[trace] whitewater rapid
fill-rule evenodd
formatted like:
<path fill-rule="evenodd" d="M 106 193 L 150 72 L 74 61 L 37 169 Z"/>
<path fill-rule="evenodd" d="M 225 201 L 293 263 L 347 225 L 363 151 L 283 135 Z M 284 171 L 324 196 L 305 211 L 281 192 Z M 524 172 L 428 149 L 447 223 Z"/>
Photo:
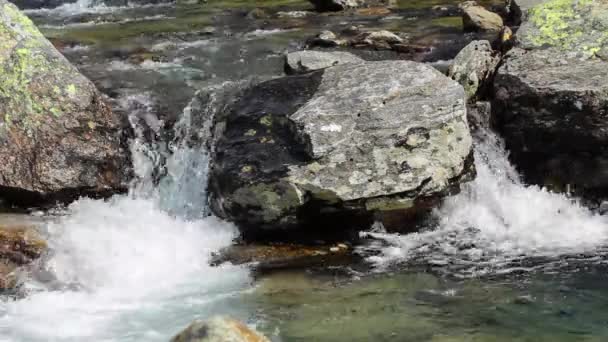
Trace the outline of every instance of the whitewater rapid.
<path fill-rule="evenodd" d="M 412 261 L 419 261 L 445 268 L 451 273 L 466 277 L 542 268 L 559 260 L 560 256 L 587 254 L 592 257 L 603 252 L 608 243 L 608 219 L 589 210 L 578 201 L 563 194 L 553 193 L 542 187 L 525 185 L 516 170 L 510 162 L 503 142 L 495 133 L 488 130 L 482 130 L 476 133 L 475 150 L 475 165 L 477 172 L 475 180 L 462 186 L 461 194 L 447 198 L 441 206 L 433 212 L 435 224 L 420 232 L 401 236 L 383 233 L 369 233 L 369 235 L 383 242 L 370 248 L 381 251 L 368 259 L 381 269 L 391 265 Z M 531 258 L 540 258 L 546 260 L 530 263 L 525 267 L 525 261 Z"/>
<path fill-rule="evenodd" d="M 236 232 L 233 226 L 212 217 L 200 220 L 188 221 L 167 215 L 152 200 L 118 196 L 107 201 L 82 199 L 70 205 L 66 212 L 45 226 L 52 254 L 44 267 L 57 279 L 41 283 L 31 278 L 24 283 L 29 296 L 16 300 L 4 298 L 0 305 L 0 341 L 166 341 L 182 327 L 195 318 L 223 312 L 231 306 L 225 303 L 249 286 L 248 270 L 233 266 L 210 267 L 209 263 L 212 253 L 230 244 Z"/>

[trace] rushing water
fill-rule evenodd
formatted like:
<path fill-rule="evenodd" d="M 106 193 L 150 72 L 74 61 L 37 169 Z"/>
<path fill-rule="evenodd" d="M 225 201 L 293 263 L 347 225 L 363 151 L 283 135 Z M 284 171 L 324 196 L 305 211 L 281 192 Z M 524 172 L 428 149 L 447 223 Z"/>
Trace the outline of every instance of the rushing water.
<path fill-rule="evenodd" d="M 438 227 L 418 233 L 403 236 L 373 233 L 369 234 L 388 243 L 382 250 L 382 254 L 369 258 L 381 266 L 397 262 L 417 260 L 444 267 L 463 276 L 475 276 L 491 273 L 530 269 L 551 265 L 561 256 L 571 254 L 587 254 L 594 256 L 602 252 L 603 247 L 608 246 L 608 218 L 591 212 L 575 200 L 536 186 L 525 186 L 514 168 L 509 162 L 502 141 L 491 131 L 479 131 L 475 147 L 475 164 L 478 174 L 474 181 L 464 186 L 461 194 L 449 198 L 434 214 Z M 545 259 L 539 264 L 525 262 L 530 257 Z"/>
<path fill-rule="evenodd" d="M 501 141 L 491 132 L 478 132 L 475 149 L 477 178 L 436 210 L 427 228 L 419 233 L 400 236 L 375 231 L 367 233 L 374 241 L 359 248 L 378 272 L 368 274 L 347 268 L 323 270 L 321 274 L 296 271 L 253 279 L 245 267 L 209 267 L 210 254 L 231 243 L 236 234 L 235 227 L 214 217 L 206 217 L 205 194 L 207 151 L 188 145 L 183 138 L 196 132 L 190 131 L 191 100 L 196 90 L 255 75 L 265 77 L 282 75 L 281 52 L 298 48 L 309 35 L 325 28 L 342 28 L 354 24 L 405 31 L 415 40 L 458 46 L 471 37 L 463 37 L 455 18 L 439 18 L 430 7 L 439 3 L 435 0 L 401 1 L 401 8 L 389 17 L 324 17 L 252 21 L 233 8 L 247 5 L 236 0 L 181 8 L 172 3 L 110 6 L 100 1 L 82 0 L 53 9 L 33 10 L 27 12 L 57 44 L 65 55 L 110 96 L 115 110 L 128 115 L 139 138 L 130 144 L 137 177 L 130 194 L 105 200 L 81 199 L 68 207 L 36 220 L 49 242 L 51 253 L 44 261 L 42 270 L 22 280 L 28 295 L 23 298 L 3 298 L 0 304 L 0 341 L 165 341 L 194 318 L 226 313 L 256 325 L 276 341 L 602 341 L 608 338 L 605 309 L 608 297 L 604 247 L 608 238 L 608 222 L 568 197 L 523 184 L 510 164 Z M 175 141 L 167 144 L 159 139 L 146 139 L 142 124 L 159 138 L 165 120 L 180 112 Z M 306 10 L 306 1 L 292 0 L 278 3 L 281 10 Z M 159 179 L 159 164 L 164 166 Z"/>

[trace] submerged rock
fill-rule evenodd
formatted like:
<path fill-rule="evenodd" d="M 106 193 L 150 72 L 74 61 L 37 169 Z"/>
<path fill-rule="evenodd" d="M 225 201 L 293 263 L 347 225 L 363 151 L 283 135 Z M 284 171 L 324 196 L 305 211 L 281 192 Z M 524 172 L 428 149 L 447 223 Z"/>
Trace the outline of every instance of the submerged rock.
<path fill-rule="evenodd" d="M 227 262 L 237 265 L 246 264 L 251 264 L 256 271 L 271 271 L 287 269 L 305 268 L 319 266 L 325 267 L 351 265 L 360 258 L 354 254 L 352 249 L 346 244 L 342 243 L 338 243 L 333 245 L 306 245 L 284 244 L 267 244 L 263 245 L 259 244 L 235 245 L 226 248 L 220 251 L 218 255 L 214 258 L 213 264 L 221 264 Z"/>
<path fill-rule="evenodd" d="M 46 243 L 32 227 L 0 224 L 0 291 L 13 289 L 17 284 L 18 275 L 21 268 L 30 264 L 39 258 L 46 251 L 47 247 Z"/>
<path fill-rule="evenodd" d="M 242 91 L 215 119 L 215 152 L 212 158 L 210 174 L 211 205 L 216 214 L 238 223 L 245 236 L 254 238 L 283 235 L 282 238 L 298 238 L 298 233 L 312 239 L 316 233 L 329 235 L 368 227 L 376 215 L 415 212 L 427 207 L 432 201 L 459 187 L 459 183 L 471 175 L 471 138 L 466 118 L 464 89 L 458 84 L 427 65 L 403 60 L 340 65 L 303 75 L 280 78 L 265 82 Z"/>
<path fill-rule="evenodd" d="M 327 52 L 308 50 L 303 51 L 299 51 L 286 54 L 286 63 L 285 68 L 288 73 L 304 73 L 316 70 L 322 69 L 340 64 L 351 63 L 359 63 L 364 61 L 364 60 L 350 53 L 337 51 Z"/>
<path fill-rule="evenodd" d="M 466 31 L 491 31 L 500 32 L 504 25 L 501 16 L 484 8 L 485 7 L 479 5 L 474 1 L 467 1 L 460 5 L 463 12 L 463 26 Z"/>
<path fill-rule="evenodd" d="M 309 44 L 313 46 L 332 47 L 339 46 L 343 46 L 348 44 L 347 40 L 339 38 L 336 34 L 331 31 L 326 31 L 321 32 L 316 36 L 309 41 Z"/>
<path fill-rule="evenodd" d="M 270 342 L 270 340 L 247 326 L 241 322 L 227 317 L 215 316 L 205 321 L 197 320 L 190 324 L 187 328 L 171 339 L 171 342 Z"/>
<path fill-rule="evenodd" d="M 543 1 L 515 1 L 525 10 L 521 27 L 517 34 L 516 44 L 521 47 L 510 50 L 496 75 L 494 85 L 493 121 L 502 133 L 514 161 L 530 182 L 546 185 L 557 191 L 572 191 L 579 195 L 598 196 L 603 197 L 608 196 L 608 174 L 604 171 L 608 165 L 608 154 L 603 146 L 608 142 L 608 122 L 605 118 L 608 105 L 608 63 L 599 55 L 608 45 L 608 2 L 597 1 L 547 0 Z"/>
<path fill-rule="evenodd" d="M 487 86 L 491 84 L 492 77 L 500 61 L 498 54 L 492 50 L 491 44 L 487 41 L 473 41 L 462 50 L 455 58 L 448 72 L 448 76 L 460 83 L 464 88 L 468 98 L 474 98 L 481 92 L 485 91 Z"/>
<path fill-rule="evenodd" d="M 96 194 L 112 192 L 123 188 L 124 171 L 128 169 L 127 153 L 121 148 L 121 120 L 110 109 L 92 83 L 82 75 L 47 41 L 29 19 L 12 4 L 4 0 L 0 0 L 0 84 L 0 186 L 0 196 L 10 201 L 40 201 L 51 198 L 62 198 L 84 194 Z"/>

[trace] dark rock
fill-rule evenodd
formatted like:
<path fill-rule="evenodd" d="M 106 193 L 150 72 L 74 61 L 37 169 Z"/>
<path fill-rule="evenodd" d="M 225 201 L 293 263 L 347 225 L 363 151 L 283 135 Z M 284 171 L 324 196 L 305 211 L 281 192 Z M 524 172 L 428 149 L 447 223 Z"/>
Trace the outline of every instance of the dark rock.
<path fill-rule="evenodd" d="M 523 48 L 515 48 L 508 53 L 496 75 L 494 85 L 493 121 L 504 137 L 513 160 L 523 173 L 529 182 L 545 185 L 557 191 L 570 191 L 588 197 L 604 197 L 608 195 L 608 153 L 604 147 L 608 140 L 608 123 L 605 119 L 608 108 L 608 63 L 596 55 L 608 45 L 608 40 L 600 39 L 608 33 L 607 4 L 603 2 L 576 2 L 548 0 L 544 1 L 516 1 L 523 10 L 521 27 L 517 34 L 516 44 Z"/>
<path fill-rule="evenodd" d="M 309 41 L 309 45 L 314 46 L 328 47 L 343 46 L 348 44 L 348 41 L 344 39 L 339 39 L 336 34 L 330 31 L 323 31 Z"/>
<path fill-rule="evenodd" d="M 320 12 L 333 11 L 341 11 L 346 9 L 355 8 L 359 7 L 363 0 L 309 0 L 314 6 L 316 10 Z"/>
<path fill-rule="evenodd" d="M 467 105 L 467 116 L 469 124 L 472 130 L 475 131 L 480 129 L 487 130 L 491 128 L 491 102 L 485 101 L 481 101 Z"/>
<path fill-rule="evenodd" d="M 121 137 L 124 123 L 111 110 L 93 84 L 81 74 L 46 40 L 29 19 L 14 6 L 4 0 L 0 1 L 0 104 L 0 196 L 9 201 L 38 202 L 50 199 L 66 199 L 83 194 L 98 195 L 124 190 L 125 173 L 129 166 L 127 152 L 121 148 Z"/>
<path fill-rule="evenodd" d="M 604 119 L 608 108 L 608 64 L 599 60 L 583 60 L 565 57 L 563 53 L 550 50 L 530 50 L 514 49 L 507 55 L 503 66 L 499 68 L 494 82 L 495 95 L 493 118 L 504 137 L 513 159 L 531 182 L 562 187 L 571 186 L 578 193 L 606 192 L 608 188 L 608 154 L 603 147 L 608 141 L 608 122 Z"/>
<path fill-rule="evenodd" d="M 216 117 L 216 149 L 212 159 L 210 175 L 211 206 L 216 214 L 237 223 L 246 237 L 258 238 L 269 235 L 298 238 L 298 233 L 312 238 L 315 232 L 327 235 L 367 228 L 377 213 L 412 211 L 419 209 L 431 198 L 437 198 L 459 187 L 459 183 L 471 174 L 471 138 L 466 120 L 464 91 L 461 86 L 427 65 L 403 61 L 388 61 L 340 65 L 307 74 L 271 80 L 245 90 Z"/>
<path fill-rule="evenodd" d="M 52 8 L 58 7 L 62 5 L 72 3 L 74 3 L 78 0 L 12 0 L 11 2 L 23 10 L 29 9 Z"/>

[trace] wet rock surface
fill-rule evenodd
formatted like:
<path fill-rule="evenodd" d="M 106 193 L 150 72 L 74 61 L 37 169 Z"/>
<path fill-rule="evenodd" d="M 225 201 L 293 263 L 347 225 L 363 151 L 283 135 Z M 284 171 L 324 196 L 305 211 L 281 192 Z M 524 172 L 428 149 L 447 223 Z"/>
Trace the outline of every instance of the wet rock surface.
<path fill-rule="evenodd" d="M 271 80 L 245 90 L 216 117 L 215 131 L 216 145 L 211 164 L 210 181 L 211 205 L 215 213 L 238 223 L 245 236 L 283 235 L 283 238 L 314 237 L 316 233 L 339 234 L 369 226 L 377 212 L 414 211 L 427 199 L 439 197 L 458 187 L 460 182 L 471 174 L 471 138 L 466 120 L 464 91 L 461 86 L 427 65 L 404 61 L 388 61 L 340 65 L 308 74 Z"/>
<path fill-rule="evenodd" d="M 493 121 L 504 136 L 512 158 L 530 182 L 546 185 L 557 191 L 571 191 L 580 195 L 605 197 L 608 193 L 608 176 L 604 171 L 608 161 L 604 146 L 607 140 L 605 114 L 608 107 L 608 63 L 601 58 L 607 40 L 602 38 L 605 34 L 608 21 L 608 6 L 605 2 L 548 0 L 531 2 L 527 1 L 514 2 L 523 9 L 523 22 L 517 34 L 517 47 L 507 54 L 496 75 L 494 87 Z"/>
<path fill-rule="evenodd" d="M 325 52 L 319 51 L 307 50 L 305 51 L 299 51 L 286 54 L 286 72 L 290 74 L 304 73 L 316 70 L 322 69 L 340 64 L 351 63 L 362 63 L 364 60 L 350 53 L 337 51 L 333 52 Z"/>
<path fill-rule="evenodd" d="M 0 5 L 0 106 L 0 196 L 8 201 L 34 203 L 56 198 L 63 199 L 82 194 L 104 194 L 123 189 L 124 176 L 128 166 L 127 154 L 121 147 L 122 121 L 114 114 L 91 82 L 77 71 L 42 35 L 29 19 L 13 5 L 3 0 Z"/>
<path fill-rule="evenodd" d="M 500 15 L 490 11 L 479 5 L 474 1 L 467 1 L 460 5 L 463 12 L 463 26 L 466 31 L 488 31 L 499 32 L 504 25 L 503 20 Z"/>
<path fill-rule="evenodd" d="M 474 41 L 468 45 L 456 56 L 449 69 L 448 76 L 460 83 L 464 87 L 466 94 L 469 99 L 485 95 L 480 93 L 485 92 L 493 79 L 493 76 L 500 60 L 499 54 L 492 49 L 489 41 Z"/>
<path fill-rule="evenodd" d="M 192 323 L 183 331 L 171 339 L 171 342 L 269 342 L 270 340 L 254 330 L 248 327 L 244 323 L 228 317 L 216 316 L 205 321 L 197 320 Z"/>
<path fill-rule="evenodd" d="M 235 245 L 227 248 L 219 252 L 214 260 L 214 264 L 218 265 L 227 262 L 237 265 L 248 264 L 258 272 L 266 272 L 287 269 L 306 269 L 312 267 L 325 267 L 352 265 L 358 261 L 361 261 L 361 257 L 357 256 L 351 246 L 345 243 L 338 243 L 331 245 L 313 245 L 271 244 L 263 245 L 259 244 L 241 245 Z"/>
<path fill-rule="evenodd" d="M 599 192 L 605 195 L 608 188 L 608 176 L 604 172 L 608 159 L 603 147 L 607 140 L 605 114 L 608 104 L 608 64 L 598 59 L 581 60 L 577 58 L 565 58 L 562 53 L 550 50 L 539 50 L 527 51 L 520 49 L 513 49 L 506 57 L 504 64 L 498 71 L 494 82 L 495 96 L 493 118 L 503 135 L 512 154 L 512 158 L 530 180 L 536 183 L 550 185 L 558 190 L 563 190 L 569 183 L 576 192 L 587 193 Z"/>
<path fill-rule="evenodd" d="M 3 214 L 0 214 L 0 291 L 5 291 L 14 289 L 17 285 L 18 278 L 23 269 L 40 258 L 47 248 L 46 243 L 37 232 L 34 227 L 19 224 L 1 219 Z"/>

